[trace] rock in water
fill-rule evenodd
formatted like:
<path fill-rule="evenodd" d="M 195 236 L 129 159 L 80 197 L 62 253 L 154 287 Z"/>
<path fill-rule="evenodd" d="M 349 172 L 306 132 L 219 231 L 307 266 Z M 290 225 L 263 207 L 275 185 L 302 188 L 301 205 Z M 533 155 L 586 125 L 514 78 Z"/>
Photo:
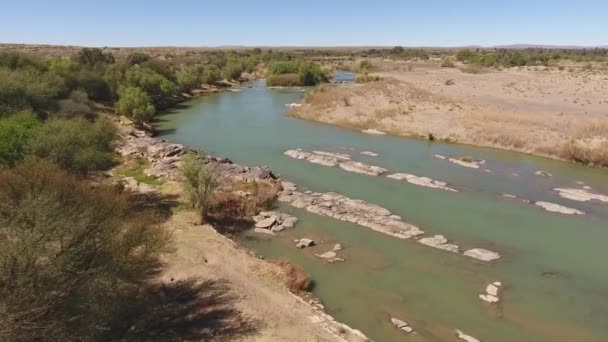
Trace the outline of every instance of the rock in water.
<path fill-rule="evenodd" d="M 446 250 L 448 251 L 457 253 L 459 250 L 459 246 L 458 246 L 454 244 L 449 244 L 447 243 L 448 241 L 444 236 L 440 235 L 436 235 L 432 237 L 430 237 L 422 238 L 418 240 L 419 243 L 436 248 Z"/>
<path fill-rule="evenodd" d="M 409 326 L 409 324 L 403 321 L 396 318 L 391 318 L 391 322 L 399 329 L 409 334 L 410 333 L 414 331 L 414 329 L 413 328 Z"/>
<path fill-rule="evenodd" d="M 367 134 L 378 135 L 386 135 L 386 133 L 382 131 L 374 129 L 367 129 L 360 131 Z"/>
<path fill-rule="evenodd" d="M 377 166 L 369 165 L 359 162 L 349 161 L 347 162 L 343 162 L 339 164 L 339 167 L 347 171 L 351 172 L 364 174 L 374 176 L 378 176 L 382 174 L 387 172 L 387 169 Z"/>
<path fill-rule="evenodd" d="M 255 233 L 259 233 L 266 234 L 274 236 L 275 235 L 273 231 L 263 228 L 255 228 L 254 231 Z"/>
<path fill-rule="evenodd" d="M 314 246 L 315 242 L 311 239 L 305 238 L 303 238 L 299 240 L 296 246 L 296 247 L 300 248 L 311 247 L 309 246 Z"/>
<path fill-rule="evenodd" d="M 560 213 L 568 215 L 581 215 L 585 214 L 585 213 L 579 210 L 575 209 L 548 202 L 539 201 L 534 204 L 546 210 L 547 211 Z"/>
<path fill-rule="evenodd" d="M 559 188 L 553 189 L 558 192 L 561 197 L 566 198 L 572 200 L 585 202 L 595 200 L 608 203 L 608 196 L 603 195 L 599 194 L 590 193 L 587 189 L 581 189 Z"/>
<path fill-rule="evenodd" d="M 265 228 L 269 229 L 275 224 L 276 220 L 276 218 L 274 217 L 270 217 L 265 219 L 264 219 L 257 222 L 255 225 L 256 228 Z"/>
<path fill-rule="evenodd" d="M 480 340 L 476 338 L 466 334 L 460 330 L 456 329 L 455 332 L 456 332 L 456 336 L 460 339 L 469 342 L 480 342 Z"/>

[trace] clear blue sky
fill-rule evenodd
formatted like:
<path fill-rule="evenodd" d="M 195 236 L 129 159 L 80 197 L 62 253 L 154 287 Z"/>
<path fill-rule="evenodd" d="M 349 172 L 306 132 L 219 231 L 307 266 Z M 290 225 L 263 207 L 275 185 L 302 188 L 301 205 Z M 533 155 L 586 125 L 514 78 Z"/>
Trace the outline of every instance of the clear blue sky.
<path fill-rule="evenodd" d="M 384 0 L 300 0 L 266 1 L 262 0 L 168 1 L 89 0 L 70 1 L 54 0 L 40 1 L 0 0 L 0 42 L 64 44 L 92 46 L 210 46 L 229 45 L 298 46 L 373 45 L 432 46 L 493 45 L 522 43 L 596 46 L 608 44 L 608 0 L 500 0 L 461 0 L 457 1 L 435 0 L 402 1 Z"/>

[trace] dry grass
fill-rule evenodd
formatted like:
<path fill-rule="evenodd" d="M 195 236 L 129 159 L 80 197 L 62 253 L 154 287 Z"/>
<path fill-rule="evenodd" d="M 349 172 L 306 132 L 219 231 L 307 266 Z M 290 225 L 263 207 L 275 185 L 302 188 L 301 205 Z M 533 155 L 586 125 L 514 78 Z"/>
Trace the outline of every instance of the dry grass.
<path fill-rule="evenodd" d="M 313 287 L 313 282 L 309 274 L 304 271 L 300 266 L 296 265 L 285 259 L 282 259 L 274 262 L 279 266 L 283 272 L 283 280 L 290 291 L 295 294 L 299 294 L 303 292 L 308 292 Z"/>
<path fill-rule="evenodd" d="M 280 189 L 280 185 L 266 182 L 236 182 L 225 180 L 220 189 L 214 194 L 210 210 L 210 215 L 213 219 L 222 221 L 227 220 L 231 221 L 250 218 L 263 210 L 271 209 Z"/>

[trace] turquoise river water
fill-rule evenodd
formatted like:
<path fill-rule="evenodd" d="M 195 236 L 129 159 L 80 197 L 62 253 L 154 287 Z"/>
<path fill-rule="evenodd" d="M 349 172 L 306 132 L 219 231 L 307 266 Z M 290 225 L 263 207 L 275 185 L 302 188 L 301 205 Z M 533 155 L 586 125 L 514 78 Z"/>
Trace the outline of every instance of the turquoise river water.
<path fill-rule="evenodd" d="M 204 96 L 160 117 L 157 127 L 165 138 L 249 165 L 267 165 L 284 179 L 297 183 L 300 189 L 324 192 L 333 191 L 382 206 L 431 234 L 442 234 L 464 248 L 483 247 L 500 252 L 503 258 L 493 263 L 483 263 L 467 257 L 423 246 L 412 240 L 399 240 L 360 226 L 320 216 L 287 206 L 279 208 L 300 218 L 296 227 L 270 237 L 246 233 L 239 239 L 242 244 L 267 258 L 285 258 L 302 266 L 315 280 L 314 293 L 336 319 L 362 331 L 376 341 L 419 340 L 438 341 L 455 340 L 454 328 L 485 341 L 608 341 L 608 204 L 572 201 L 558 196 L 555 187 L 581 188 L 584 184 L 597 193 L 608 194 L 608 171 L 504 151 L 386 136 L 376 136 L 287 117 L 285 104 L 301 101 L 306 89 L 269 89 L 260 81 L 235 91 Z M 446 181 L 460 192 L 450 192 L 421 187 L 385 178 L 357 174 L 289 158 L 282 152 L 295 148 L 347 152 L 355 160 L 384 167 L 393 172 L 404 172 Z M 548 212 L 532 205 L 503 197 L 503 192 L 534 201 L 548 201 L 584 211 L 586 215 L 566 215 Z M 505 288 L 500 305 L 488 305 L 477 298 L 487 284 L 500 280 Z M 435 158 L 435 154 L 450 156 L 470 155 L 488 162 L 480 169 L 469 169 Z M 336 242 L 346 247 L 340 254 L 346 262 L 329 264 L 313 255 L 331 249 Z M 405 336 L 390 323 L 391 316 L 406 320 L 417 333 Z M 301 250 L 294 247 L 293 239 L 307 236 L 318 242 L 317 246 Z M 533 173 L 545 169 L 553 177 L 540 177 Z M 361 155 L 361 150 L 379 153 L 377 157 Z"/>

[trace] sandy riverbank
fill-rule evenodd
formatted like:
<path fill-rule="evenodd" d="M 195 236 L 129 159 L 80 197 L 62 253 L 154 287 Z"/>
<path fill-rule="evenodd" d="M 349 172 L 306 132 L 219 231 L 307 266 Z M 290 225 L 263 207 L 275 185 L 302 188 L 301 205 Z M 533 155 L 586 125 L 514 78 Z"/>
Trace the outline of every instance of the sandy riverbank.
<path fill-rule="evenodd" d="M 486 70 L 477 74 L 466 73 L 457 68 L 441 68 L 438 62 L 416 63 L 377 61 L 376 74 L 383 77 L 382 81 L 331 88 L 313 92 L 304 101 L 302 106 L 293 109 L 289 114 L 295 117 L 361 130 L 373 129 L 397 135 L 410 136 L 505 149 L 600 166 L 608 166 L 608 99 L 604 96 L 608 91 L 608 72 L 601 70 L 565 70 L 537 68 L 522 69 Z"/>

